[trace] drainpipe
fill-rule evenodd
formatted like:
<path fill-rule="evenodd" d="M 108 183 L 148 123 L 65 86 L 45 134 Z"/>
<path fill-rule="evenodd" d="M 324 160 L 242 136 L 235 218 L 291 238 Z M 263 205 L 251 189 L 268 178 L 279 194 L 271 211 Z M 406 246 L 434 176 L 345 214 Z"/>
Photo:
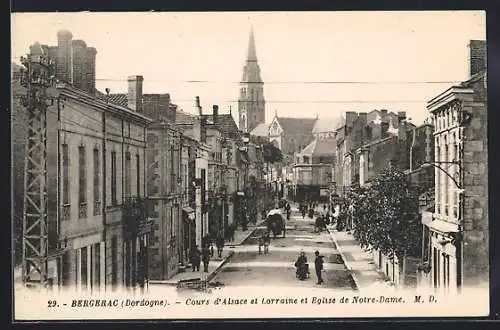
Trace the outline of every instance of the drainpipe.
<path fill-rule="evenodd" d="M 106 171 L 107 167 L 106 160 L 106 155 L 107 151 L 106 146 L 106 109 L 102 112 L 102 156 L 102 203 L 102 207 L 101 212 L 103 228 L 104 255 L 104 281 L 103 285 L 106 290 L 106 252 L 107 248 L 106 235 L 106 216 L 107 218 L 106 210 L 107 200 L 106 196 L 107 190 L 107 180 Z M 106 87 L 106 95 L 107 93 L 106 102 L 106 108 L 107 108 L 109 100 L 109 94 L 110 90 Z"/>
<path fill-rule="evenodd" d="M 62 127 L 61 122 L 61 98 L 62 97 L 58 96 L 57 103 L 57 128 L 58 126 L 57 135 L 57 193 L 56 224 L 57 240 L 58 238 L 57 247 L 59 249 L 61 249 L 60 229 L 61 227 L 61 209 L 62 205 L 61 196 L 61 158 L 60 151 L 61 131 Z M 58 265 L 57 269 L 58 277 L 58 287 L 62 286 L 62 280 L 63 276 L 62 271 L 62 256 L 58 260 Z M 63 247 L 66 248 L 66 246 Z"/>

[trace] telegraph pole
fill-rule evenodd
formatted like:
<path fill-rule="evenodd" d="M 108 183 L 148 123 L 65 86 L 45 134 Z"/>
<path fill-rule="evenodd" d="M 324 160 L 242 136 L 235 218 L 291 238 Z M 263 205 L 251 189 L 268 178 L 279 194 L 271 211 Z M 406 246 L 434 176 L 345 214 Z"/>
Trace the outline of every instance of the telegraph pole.
<path fill-rule="evenodd" d="M 45 287 L 49 281 L 48 274 L 48 257 L 47 198 L 47 100 L 54 101 L 47 97 L 47 89 L 52 83 L 51 70 L 52 64 L 38 43 L 31 47 L 29 56 L 20 58 L 24 68 L 21 75 L 21 83 L 26 89 L 26 95 L 22 97 L 22 103 L 28 113 L 28 120 L 26 142 L 24 177 L 23 235 L 22 257 L 23 277 L 24 284 L 29 287 Z"/>

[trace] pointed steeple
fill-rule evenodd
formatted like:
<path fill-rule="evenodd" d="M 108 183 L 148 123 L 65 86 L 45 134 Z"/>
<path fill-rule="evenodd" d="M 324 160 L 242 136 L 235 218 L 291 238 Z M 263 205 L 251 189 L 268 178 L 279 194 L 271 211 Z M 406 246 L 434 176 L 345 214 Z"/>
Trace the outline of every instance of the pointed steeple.
<path fill-rule="evenodd" d="M 250 31 L 249 43 L 248 48 L 247 61 L 252 62 L 257 62 L 257 59 L 256 50 L 254 37 L 253 26 Z"/>

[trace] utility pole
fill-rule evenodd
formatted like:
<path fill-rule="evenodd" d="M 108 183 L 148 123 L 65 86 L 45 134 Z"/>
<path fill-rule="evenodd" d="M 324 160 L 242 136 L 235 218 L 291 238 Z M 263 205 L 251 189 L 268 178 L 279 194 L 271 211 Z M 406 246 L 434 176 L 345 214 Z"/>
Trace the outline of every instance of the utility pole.
<path fill-rule="evenodd" d="M 26 286 L 43 288 L 49 283 L 48 264 L 48 248 L 47 197 L 47 101 L 54 101 L 47 97 L 47 88 L 52 85 L 52 64 L 39 44 L 35 44 L 31 48 L 29 56 L 20 58 L 24 68 L 21 75 L 21 85 L 27 89 L 26 95 L 22 99 L 22 103 L 28 113 L 28 122 L 26 144 L 24 178 L 23 240 L 22 253 L 23 281 Z"/>

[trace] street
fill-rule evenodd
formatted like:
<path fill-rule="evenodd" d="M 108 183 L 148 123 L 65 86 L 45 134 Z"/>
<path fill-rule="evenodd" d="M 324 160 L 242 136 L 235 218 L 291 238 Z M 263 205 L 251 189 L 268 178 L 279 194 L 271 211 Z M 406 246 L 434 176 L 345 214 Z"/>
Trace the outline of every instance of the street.
<path fill-rule="evenodd" d="M 354 283 L 347 271 L 340 255 L 328 232 L 314 233 L 314 220 L 307 217 L 304 219 L 295 211 L 290 220 L 286 220 L 286 238 L 281 235 L 274 239 L 271 235 L 271 242 L 268 254 L 258 254 L 258 237 L 267 229 L 263 227 L 258 227 L 251 236 L 240 245 L 230 248 L 236 253 L 230 260 L 211 281 L 212 285 L 235 286 L 267 286 L 300 287 L 305 288 L 310 287 L 349 290 L 355 289 Z M 301 281 L 296 278 L 294 264 L 301 250 L 305 252 L 309 263 L 310 275 L 308 279 Z M 324 284 L 316 285 L 317 280 L 314 268 L 314 253 L 317 249 L 324 258 L 324 269 L 323 276 Z"/>

